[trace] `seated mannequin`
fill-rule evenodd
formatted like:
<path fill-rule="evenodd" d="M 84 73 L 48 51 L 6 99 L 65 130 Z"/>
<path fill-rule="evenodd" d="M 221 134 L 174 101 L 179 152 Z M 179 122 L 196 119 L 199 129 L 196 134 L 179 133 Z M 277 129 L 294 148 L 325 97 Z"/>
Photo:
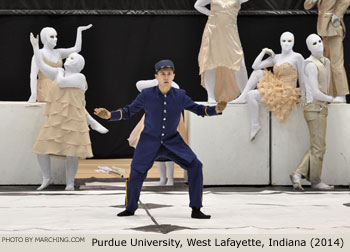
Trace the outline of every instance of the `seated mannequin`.
<path fill-rule="evenodd" d="M 78 167 L 78 162 L 79 158 L 93 157 L 92 152 L 88 125 L 86 120 L 85 107 L 85 92 L 87 88 L 87 83 L 84 75 L 80 73 L 84 66 L 85 62 L 83 57 L 76 53 L 71 53 L 64 63 L 65 69 L 52 67 L 45 63 L 38 46 L 38 36 L 36 39 L 32 33 L 30 38 L 34 52 L 34 58 L 39 70 L 54 82 L 49 93 L 45 110 L 47 118 L 33 147 L 33 152 L 37 154 L 38 160 L 43 176 L 43 181 L 41 186 L 36 190 L 42 190 L 49 186 L 51 182 L 50 155 L 61 156 L 66 157 L 66 190 L 74 190 L 74 180 Z"/>
<path fill-rule="evenodd" d="M 55 29 L 50 27 L 46 27 L 41 30 L 40 35 L 43 47 L 40 51 L 39 55 L 43 58 L 43 62 L 52 67 L 62 67 L 62 60 L 68 57 L 70 54 L 75 52 L 78 53 L 81 51 L 82 41 L 82 31 L 86 30 L 92 27 L 92 25 L 78 27 L 77 32 L 77 36 L 75 46 L 67 49 L 63 48 L 55 49 L 57 42 L 57 33 Z M 40 70 L 33 55 L 31 64 L 30 83 L 31 91 L 31 95 L 28 102 L 47 102 L 47 98 L 49 94 L 54 81 L 49 78 Z M 95 130 L 102 134 L 108 133 L 108 130 L 99 123 L 86 111 L 86 119 L 93 130 Z"/>
<path fill-rule="evenodd" d="M 284 122 L 294 106 L 299 100 L 299 95 L 305 96 L 304 76 L 302 71 L 304 59 L 302 55 L 293 51 L 294 41 L 294 36 L 291 32 L 286 32 L 281 35 L 280 41 L 282 50 L 281 53 L 276 55 L 272 50 L 266 48 L 265 47 L 255 60 L 252 66 L 254 70 L 250 77 L 246 86 L 240 96 L 231 103 L 246 103 L 248 100 L 248 106 L 250 111 L 251 121 L 251 140 L 253 140 L 261 128 L 259 120 L 259 103 L 262 99 L 266 103 L 274 115 L 279 121 Z M 274 73 L 261 70 L 272 66 L 274 69 Z M 298 79 L 301 91 L 295 87 Z M 266 54 L 270 56 L 267 59 L 263 60 L 263 58 Z M 258 90 L 254 88 L 258 86 Z"/>

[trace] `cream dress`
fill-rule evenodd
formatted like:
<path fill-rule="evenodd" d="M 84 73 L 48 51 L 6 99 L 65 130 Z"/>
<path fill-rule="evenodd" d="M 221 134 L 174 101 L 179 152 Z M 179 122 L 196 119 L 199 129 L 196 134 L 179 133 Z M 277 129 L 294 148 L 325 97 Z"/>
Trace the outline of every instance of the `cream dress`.
<path fill-rule="evenodd" d="M 243 51 L 240 40 L 237 27 L 237 16 L 241 6 L 238 0 L 211 0 L 211 14 L 209 17 L 203 33 L 202 42 L 198 58 L 202 81 L 201 83 L 204 88 L 204 78 L 205 72 L 212 69 L 216 69 L 215 94 L 215 99 L 217 100 L 224 95 L 230 100 L 232 100 L 240 94 L 240 90 L 235 79 L 235 72 L 239 72 L 241 67 L 241 63 L 243 56 Z"/>

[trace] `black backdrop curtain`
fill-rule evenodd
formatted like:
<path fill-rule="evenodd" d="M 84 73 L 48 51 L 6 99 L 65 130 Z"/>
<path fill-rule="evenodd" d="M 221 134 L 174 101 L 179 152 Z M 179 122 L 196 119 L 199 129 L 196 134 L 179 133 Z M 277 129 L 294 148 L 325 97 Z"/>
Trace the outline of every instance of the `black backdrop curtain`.
<path fill-rule="evenodd" d="M 176 62 L 176 81 L 195 101 L 206 101 L 206 92 L 200 85 L 197 60 L 202 34 L 207 18 L 192 10 L 195 1 L 176 0 L 140 1 L 60 1 L 38 1 L 0 1 L 0 31 L 2 35 L 0 42 L 0 101 L 26 101 L 30 96 L 29 78 L 32 50 L 29 40 L 29 32 L 38 34 L 43 27 L 48 26 L 54 27 L 58 33 L 58 47 L 66 48 L 74 45 L 77 27 L 81 25 L 94 24 L 91 29 L 83 33 L 83 44 L 81 54 L 85 57 L 86 65 L 83 71 L 90 87 L 86 93 L 87 109 L 92 115 L 93 108 L 99 106 L 115 109 L 130 103 L 138 94 L 135 84 L 137 80 L 153 78 L 153 64 L 160 59 L 169 58 Z M 295 34 L 296 40 L 294 49 L 305 57 L 309 56 L 304 39 L 311 33 L 316 33 L 317 15 L 293 15 L 289 13 L 275 15 L 268 11 L 269 15 L 240 15 L 238 19 L 239 31 L 245 55 L 248 72 L 251 72 L 251 66 L 255 58 L 264 47 L 272 48 L 276 53 L 280 51 L 279 38 L 281 33 L 288 30 Z M 111 131 L 103 136 L 91 130 L 91 138 L 93 145 L 93 151 L 96 158 L 115 158 L 132 157 L 133 149 L 129 147 L 126 139 L 143 114 L 139 113 L 130 120 L 112 123 L 107 123 L 98 119 Z M 50 15 L 46 13 L 29 14 L 6 12 L 12 10 L 17 11 L 39 9 L 51 10 L 78 9 L 88 10 L 103 9 L 156 9 L 160 10 L 170 8 L 192 12 L 178 15 L 141 15 L 107 15 L 103 14 L 95 15 L 64 15 L 57 13 Z M 303 1 L 273 0 L 275 1 L 252 0 L 245 5 L 246 10 L 271 10 L 300 9 Z M 350 66 L 349 53 L 350 52 L 349 36 L 344 40 L 345 54 L 345 66 L 348 70 Z M 346 24 L 350 28 L 350 17 L 345 17 Z"/>
<path fill-rule="evenodd" d="M 80 9 L 83 10 L 94 9 L 92 10 L 101 9 L 133 10 L 193 10 L 193 7 L 195 0 L 97 0 L 29 0 L 0 0 L 0 9 L 27 9 L 72 10 Z M 303 9 L 303 4 L 304 0 L 251 0 L 251 1 L 243 5 L 243 9 L 258 10 L 290 10 Z"/>

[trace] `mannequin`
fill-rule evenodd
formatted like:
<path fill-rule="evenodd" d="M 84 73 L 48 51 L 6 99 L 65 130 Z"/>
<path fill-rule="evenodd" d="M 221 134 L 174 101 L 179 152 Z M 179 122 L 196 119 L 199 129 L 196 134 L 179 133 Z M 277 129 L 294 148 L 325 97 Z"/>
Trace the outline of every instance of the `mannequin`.
<path fill-rule="evenodd" d="M 237 97 L 244 88 L 248 80 L 248 76 L 244 60 L 243 51 L 240 40 L 237 27 L 237 16 L 242 4 L 249 0 L 230 0 L 226 1 L 220 0 L 197 0 L 194 6 L 201 13 L 209 16 L 203 35 L 202 42 L 198 58 L 202 80 L 201 84 L 207 90 L 208 98 L 208 102 L 213 102 L 218 101 L 221 96 L 226 96 L 230 101 Z M 211 4 L 211 11 L 204 6 Z"/>
<path fill-rule="evenodd" d="M 43 46 L 44 45 L 42 49 L 40 49 L 40 53 L 45 63 L 52 67 L 62 67 L 62 59 L 67 58 L 70 54 L 75 52 L 78 53 L 81 51 L 82 39 L 82 31 L 92 28 L 91 24 L 87 26 L 82 26 L 78 27 L 77 32 L 77 36 L 75 46 L 71 48 L 63 49 L 55 49 L 57 42 L 57 33 L 55 29 L 50 27 L 46 27 L 41 30 L 40 35 Z M 36 61 L 33 56 L 31 64 L 30 82 L 31 90 L 31 95 L 28 101 L 33 103 L 37 101 L 42 102 L 47 102 L 48 96 L 50 92 L 50 88 L 54 82 L 52 80 L 39 71 Z M 108 130 L 100 124 L 86 111 L 86 118 L 88 122 L 92 129 L 97 131 L 102 134 L 108 133 Z"/>
<path fill-rule="evenodd" d="M 160 178 L 159 185 L 164 186 L 164 185 L 169 186 L 173 186 L 174 184 L 174 162 L 172 161 L 157 161 L 157 165 L 159 173 Z M 141 131 L 143 130 L 144 116 L 142 118 L 130 135 L 129 139 L 129 143 L 132 147 L 136 148 L 140 135 Z M 140 92 L 144 89 L 153 87 L 158 86 L 158 82 L 157 78 L 152 80 L 143 80 L 136 82 L 136 86 L 139 92 Z M 179 85 L 173 81 L 171 85 L 173 87 L 179 89 Z M 180 130 L 180 134 L 185 140 L 186 142 L 186 137 L 182 135 Z M 168 175 L 168 180 L 166 177 L 167 173 Z M 182 125 L 183 123 L 183 118 L 182 120 Z"/>
<path fill-rule="evenodd" d="M 65 190 L 74 190 L 74 180 L 78 167 L 78 159 L 83 158 L 92 157 L 92 152 L 88 126 L 85 114 L 85 98 L 84 94 L 87 88 L 87 83 L 84 75 L 80 73 L 85 64 L 84 58 L 80 55 L 76 53 L 71 53 L 66 60 L 64 65 L 65 69 L 49 66 L 44 61 L 39 48 L 38 36 L 35 38 L 31 33 L 30 38 L 34 52 L 34 58 L 39 70 L 52 80 L 56 80 L 50 89 L 51 90 L 47 98 L 46 110 L 45 114 L 48 116 L 33 147 L 33 152 L 37 154 L 39 164 L 43 174 L 43 181 L 41 186 L 36 190 L 42 190 L 49 186 L 51 182 L 50 159 L 49 155 L 66 156 L 66 186 Z"/>
<path fill-rule="evenodd" d="M 251 116 L 251 140 L 253 140 L 261 128 L 259 120 L 259 103 L 263 98 L 276 118 L 283 123 L 291 111 L 292 107 L 299 101 L 300 92 L 295 86 L 298 79 L 301 91 L 301 96 L 305 98 L 305 90 L 303 70 L 304 59 L 302 55 L 293 51 L 294 41 L 294 35 L 289 32 L 285 32 L 280 36 L 281 53 L 276 55 L 271 49 L 264 48 L 255 60 L 252 66 L 254 70 L 250 77 L 246 86 L 240 96 L 231 103 L 246 103 L 247 101 Z M 267 101 L 272 98 L 271 93 L 275 94 L 274 88 L 279 88 L 280 85 L 284 91 L 282 100 L 281 97 L 275 97 L 276 100 Z M 271 72 L 260 70 L 262 69 L 274 66 L 274 74 L 269 73 Z M 267 59 L 263 60 L 264 55 L 270 55 Z M 253 89 L 259 84 L 259 89 Z"/>
<path fill-rule="evenodd" d="M 326 148 L 326 133 L 328 109 L 326 104 L 333 102 L 337 102 L 342 98 L 340 97 L 334 98 L 328 95 L 330 86 L 331 72 L 330 63 L 329 59 L 325 58 L 323 54 L 324 50 L 323 43 L 320 37 L 316 34 L 312 34 L 306 39 L 307 46 L 312 55 L 305 61 L 306 93 L 307 104 L 304 109 L 304 116 L 309 128 L 310 136 L 310 148 L 306 152 L 295 172 L 290 173 L 290 177 L 294 190 L 304 190 L 301 184 L 301 179 L 305 178 L 311 182 L 311 188 L 318 190 L 326 190 L 333 189 L 333 187 L 326 184 L 321 181 L 321 177 L 323 158 Z"/>
<path fill-rule="evenodd" d="M 331 64 L 331 71 L 332 73 L 330 91 L 330 95 L 335 96 L 340 96 L 337 101 L 345 103 L 346 101 L 345 95 L 349 94 L 348 80 L 344 66 L 344 56 L 343 41 L 345 37 L 346 29 L 343 18 L 346 11 L 350 5 L 350 0 L 305 0 L 304 5 L 305 9 L 309 10 L 310 9 L 317 5 L 319 13 L 318 17 L 317 30 L 318 35 L 322 37 L 324 45 L 324 56 L 330 60 Z"/>

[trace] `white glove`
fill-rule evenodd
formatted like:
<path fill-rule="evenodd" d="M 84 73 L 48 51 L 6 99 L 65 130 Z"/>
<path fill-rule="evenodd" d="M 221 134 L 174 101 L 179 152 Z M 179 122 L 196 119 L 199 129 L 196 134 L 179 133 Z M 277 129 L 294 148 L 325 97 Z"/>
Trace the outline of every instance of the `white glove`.
<path fill-rule="evenodd" d="M 332 20 L 331 21 L 333 26 L 335 27 L 339 27 L 340 25 L 340 20 L 338 16 L 334 14 L 333 13 Z"/>
<path fill-rule="evenodd" d="M 264 48 L 263 51 L 264 53 L 271 56 L 272 58 L 275 57 L 275 54 L 273 50 L 268 48 Z"/>

